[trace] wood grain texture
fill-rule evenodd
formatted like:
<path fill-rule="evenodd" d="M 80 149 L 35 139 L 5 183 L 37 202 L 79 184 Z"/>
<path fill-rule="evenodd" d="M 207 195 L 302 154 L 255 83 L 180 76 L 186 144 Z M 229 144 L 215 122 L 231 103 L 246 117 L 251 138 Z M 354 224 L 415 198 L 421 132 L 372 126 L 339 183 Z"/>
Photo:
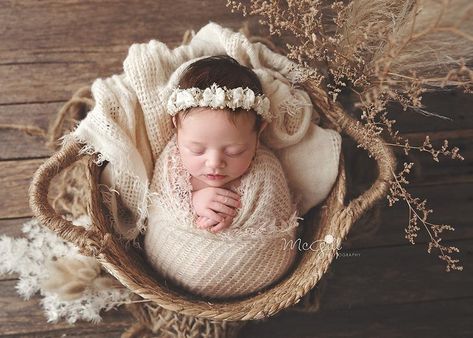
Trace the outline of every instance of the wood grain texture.
<path fill-rule="evenodd" d="M 225 6 L 225 2 L 205 1 L 114 1 L 40 1 L 0 1 L 0 20 L 3 28 L 0 35 L 0 52 L 2 59 L 0 66 L 0 104 L 63 101 L 67 100 L 74 91 L 83 85 L 90 84 L 95 78 L 108 76 L 122 72 L 122 63 L 129 45 L 133 43 L 145 43 L 152 39 L 157 39 L 174 47 L 181 42 L 183 33 L 188 29 L 197 30 L 214 18 L 229 27 L 237 28 L 241 27 L 241 16 L 230 12 Z M 182 15 L 185 19 L 177 18 L 176 15 Z"/>
<path fill-rule="evenodd" d="M 459 248 L 461 252 L 457 257 L 463 262 L 464 272 L 445 272 L 445 264 L 437 258 L 436 250 L 430 256 L 426 251 L 426 246 L 387 246 L 364 249 L 343 249 L 343 243 L 338 258 L 331 264 L 331 272 L 327 281 L 327 286 L 322 298 L 322 307 L 328 309 L 347 309 L 378 305 L 409 303 L 419 303 L 441 299 L 465 298 L 473 297 L 473 290 L 470 286 L 473 281 L 473 275 L 469 272 L 473 267 L 473 263 L 471 259 L 473 252 L 473 240 L 464 240 L 451 243 Z"/>
<path fill-rule="evenodd" d="M 132 42 L 146 42 L 153 38 L 158 38 L 163 41 L 176 43 L 181 41 L 182 32 L 187 29 L 196 29 L 206 24 L 210 20 L 220 21 L 231 27 L 238 27 L 242 17 L 238 14 L 233 14 L 226 8 L 225 3 L 207 0 L 197 2 L 191 1 L 173 1 L 169 0 L 155 1 L 151 0 L 117 1 L 109 0 L 105 1 L 73 0 L 60 1 L 48 0 L 38 2 L 33 0 L 23 1 L 2 1 L 0 9 L 0 21 L 4 23 L 1 38 L 1 48 L 6 50 L 19 49 L 27 50 L 44 49 L 49 49 L 57 47 L 72 47 L 79 48 L 86 47 L 128 45 Z"/>
<path fill-rule="evenodd" d="M 437 224 L 449 224 L 455 227 L 455 231 L 445 231 L 442 236 L 446 241 L 450 241 L 473 238 L 473 228 L 471 225 L 473 218 L 473 211 L 471 207 L 471 201 L 473 201 L 473 183 L 451 183 L 434 185 L 414 187 L 409 190 L 412 195 L 427 199 L 429 207 L 433 209 L 434 213 L 430 215 L 430 222 Z M 359 238 L 360 235 L 366 234 L 367 227 L 362 224 L 366 219 L 354 224 L 352 229 L 347 238 L 349 243 L 348 247 L 353 248 L 366 248 L 380 246 L 403 245 L 411 246 L 404 237 L 404 229 L 408 223 L 409 211 L 406 203 L 402 200 L 390 208 L 384 200 L 375 212 L 369 213 L 366 217 L 373 218 L 378 228 L 376 233 L 363 238 Z M 417 240 L 418 246 L 425 247 L 422 243 L 426 243 L 430 241 L 427 233 L 424 228 L 421 228 Z"/>
<path fill-rule="evenodd" d="M 24 218 L 6 219 L 0 219 L 0 236 L 5 235 L 5 236 L 14 237 L 22 237 L 23 235 L 22 230 L 21 232 L 22 226 L 23 224 L 27 222 L 32 219 L 29 217 L 22 217 Z"/>
<path fill-rule="evenodd" d="M 53 103 L 31 104 L 7 105 L 0 105 L 0 124 L 28 125 L 40 128 L 46 132 L 52 122 L 56 117 L 58 111 L 65 102 L 57 102 Z M 46 139 L 41 136 L 37 136 L 29 135 L 18 130 L 10 129 L 4 129 L 0 128 L 0 142 L 2 146 L 0 148 L 0 160 L 7 160 L 22 159 L 36 157 L 49 157 L 53 152 L 46 147 Z"/>
<path fill-rule="evenodd" d="M 33 159 L 35 160 L 13 161 L 1 161 L 0 164 L 0 218 L 26 217 L 33 215 L 28 204 L 28 190 L 30 182 L 34 172 L 44 161 L 44 159 Z"/>
<path fill-rule="evenodd" d="M 386 306 L 371 306 L 363 308 L 355 308 L 330 311 L 323 311 L 312 314 L 305 314 L 296 313 L 279 315 L 277 319 L 273 319 L 263 323 L 254 323 L 244 328 L 240 333 L 240 337 L 251 338 L 255 337 L 262 338 L 284 338 L 288 337 L 309 338 L 329 337 L 338 338 L 346 337 L 355 338 L 377 337 L 390 338 L 412 337 L 433 338 L 464 338 L 473 336 L 473 327 L 470 320 L 473 315 L 473 298 L 455 299 L 448 299 L 444 298 L 433 302 L 410 303 Z"/>
<path fill-rule="evenodd" d="M 418 131 L 422 131 L 427 133 L 444 130 L 453 130 L 469 129 L 473 128 L 473 118 L 471 112 L 471 107 L 473 103 L 473 99 L 472 95 L 456 89 L 427 92 L 422 95 L 422 110 L 435 114 L 441 117 L 429 116 L 419 110 L 408 109 L 404 110 L 402 106 L 397 104 L 390 104 L 387 108 L 389 112 L 388 117 L 396 121 L 395 126 L 402 133 L 410 133 Z M 357 116 L 361 116 L 361 111 L 353 106 L 353 102 L 357 102 L 358 98 L 357 94 L 353 93 L 345 92 L 340 98 L 345 108 L 353 114 Z"/>
<path fill-rule="evenodd" d="M 422 103 L 426 111 L 443 116 L 444 118 L 423 115 L 422 113 L 409 110 L 405 111 L 399 107 L 390 107 L 390 117 L 395 119 L 397 127 L 404 133 L 409 133 L 418 131 L 422 131 L 426 133 L 442 130 L 453 130 L 469 129 L 473 128 L 473 117 L 471 113 L 471 108 L 473 104 L 473 98 L 471 94 L 464 93 L 460 90 L 446 90 L 444 91 L 424 93 Z"/>

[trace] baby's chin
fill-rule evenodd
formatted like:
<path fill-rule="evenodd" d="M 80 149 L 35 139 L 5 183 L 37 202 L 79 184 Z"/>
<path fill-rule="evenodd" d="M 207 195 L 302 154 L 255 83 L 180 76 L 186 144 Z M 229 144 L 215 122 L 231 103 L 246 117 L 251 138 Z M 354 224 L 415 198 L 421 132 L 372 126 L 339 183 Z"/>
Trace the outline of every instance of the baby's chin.
<path fill-rule="evenodd" d="M 215 187 L 224 187 L 232 180 L 225 179 L 223 179 L 219 181 L 207 180 L 205 182 L 208 186 Z"/>
<path fill-rule="evenodd" d="M 230 178 L 225 180 L 225 182 L 213 182 L 213 183 L 211 186 L 209 183 L 209 187 L 210 186 L 218 188 L 222 188 L 234 190 L 238 187 L 241 181 L 241 177 L 237 177 L 239 178 Z"/>

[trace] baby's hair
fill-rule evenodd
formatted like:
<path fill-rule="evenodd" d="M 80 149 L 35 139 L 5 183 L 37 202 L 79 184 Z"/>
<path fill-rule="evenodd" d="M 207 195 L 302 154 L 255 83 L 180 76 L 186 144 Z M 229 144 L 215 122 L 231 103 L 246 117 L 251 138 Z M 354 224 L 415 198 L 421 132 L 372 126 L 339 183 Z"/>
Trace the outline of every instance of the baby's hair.
<path fill-rule="evenodd" d="M 240 64 L 233 58 L 227 55 L 218 55 L 201 59 L 189 65 L 184 71 L 179 81 L 179 88 L 184 89 L 195 87 L 203 90 L 215 83 L 221 87 L 225 87 L 228 89 L 232 89 L 240 87 L 244 88 L 248 87 L 257 95 L 263 95 L 262 86 L 256 74 L 251 69 Z M 235 123 L 235 118 L 240 114 L 250 112 L 242 108 L 234 109 L 224 109 L 231 121 Z M 256 114 L 253 110 L 249 110 L 255 114 L 256 119 L 254 129 L 259 131 L 263 123 L 263 119 L 261 115 Z M 179 113 L 175 122 L 179 122 L 179 115 L 185 116 L 190 112 L 190 108 Z"/>

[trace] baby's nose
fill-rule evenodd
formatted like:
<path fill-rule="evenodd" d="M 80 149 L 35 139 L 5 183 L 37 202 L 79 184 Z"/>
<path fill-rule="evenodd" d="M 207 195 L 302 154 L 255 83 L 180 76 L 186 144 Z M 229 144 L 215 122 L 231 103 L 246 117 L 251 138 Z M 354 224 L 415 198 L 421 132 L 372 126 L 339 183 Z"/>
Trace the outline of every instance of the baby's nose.
<path fill-rule="evenodd" d="M 225 162 L 223 158 L 224 157 L 217 153 L 213 154 L 209 154 L 209 156 L 207 159 L 207 166 L 211 168 L 221 168 L 225 166 Z"/>

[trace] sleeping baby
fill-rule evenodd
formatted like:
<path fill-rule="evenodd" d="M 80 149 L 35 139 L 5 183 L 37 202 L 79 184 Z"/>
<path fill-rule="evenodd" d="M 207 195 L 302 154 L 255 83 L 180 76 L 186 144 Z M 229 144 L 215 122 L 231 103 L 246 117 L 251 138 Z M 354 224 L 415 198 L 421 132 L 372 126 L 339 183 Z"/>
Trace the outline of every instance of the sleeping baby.
<path fill-rule="evenodd" d="M 144 243 L 146 256 L 151 265 L 167 280 L 195 294 L 213 298 L 225 298 L 248 295 L 257 292 L 279 280 L 290 269 L 296 254 L 296 249 L 288 243 L 296 237 L 297 216 L 282 167 L 276 157 L 258 140 L 270 117 L 269 100 L 264 95 L 258 77 L 253 71 L 227 56 L 213 56 L 201 59 L 189 65 L 181 75 L 178 87 L 173 90 L 168 102 L 168 111 L 172 116 L 175 134 L 156 160 L 151 186 L 152 197 Z"/>

